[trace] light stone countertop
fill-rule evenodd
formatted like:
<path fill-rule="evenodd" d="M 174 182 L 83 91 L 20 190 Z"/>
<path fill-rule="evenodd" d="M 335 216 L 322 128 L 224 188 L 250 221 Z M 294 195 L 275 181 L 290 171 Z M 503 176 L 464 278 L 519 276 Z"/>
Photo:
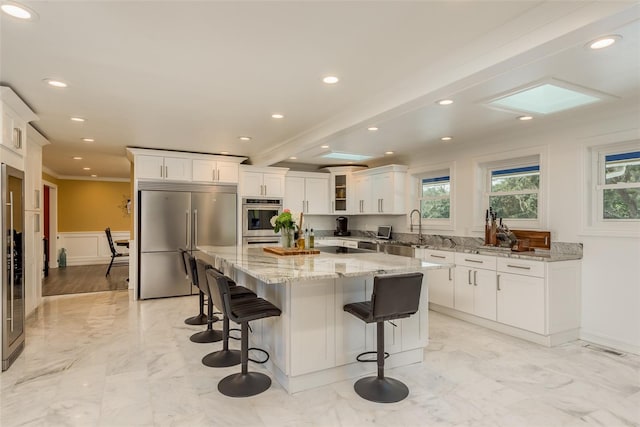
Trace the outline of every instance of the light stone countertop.
<path fill-rule="evenodd" d="M 428 262 L 418 259 L 380 253 L 335 254 L 325 253 L 309 255 L 281 256 L 263 251 L 260 247 L 234 246 L 198 246 L 198 250 L 204 254 L 203 259 L 216 265 L 225 264 L 243 272 L 265 283 L 271 284 L 280 283 L 290 283 L 300 281 L 343 278 L 380 274 L 402 273 L 454 267 L 446 262 L 442 264 Z"/>

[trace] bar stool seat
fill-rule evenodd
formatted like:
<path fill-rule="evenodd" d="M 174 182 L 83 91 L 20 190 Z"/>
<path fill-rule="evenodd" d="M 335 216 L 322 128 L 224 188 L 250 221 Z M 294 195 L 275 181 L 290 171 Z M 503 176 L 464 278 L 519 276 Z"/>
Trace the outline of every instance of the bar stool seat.
<path fill-rule="evenodd" d="M 232 299 L 230 293 L 230 279 L 213 269 L 206 270 L 208 284 L 213 298 L 217 306 L 222 307 L 224 315 L 231 320 L 241 325 L 241 372 L 227 376 L 218 383 L 218 390 L 223 394 L 230 397 L 249 397 L 266 391 L 271 385 L 271 378 L 263 373 L 253 372 L 248 372 L 248 322 L 269 317 L 280 316 L 281 310 L 270 302 L 258 297 L 250 298 Z"/>
<path fill-rule="evenodd" d="M 423 273 L 408 273 L 403 274 L 378 276 L 374 277 L 373 293 L 370 301 L 352 303 L 344 306 L 343 310 L 368 323 L 376 322 L 377 338 L 377 358 L 378 372 L 376 377 L 367 377 L 359 379 L 353 386 L 358 395 L 367 400 L 380 403 L 391 403 L 400 401 L 407 397 L 409 393 L 408 387 L 398 380 L 384 376 L 384 361 L 385 357 L 384 344 L 384 321 L 409 317 L 417 312 L 419 304 Z"/>
<path fill-rule="evenodd" d="M 238 350 L 233 350 L 229 349 L 229 330 L 230 332 L 229 318 L 224 315 L 223 322 L 223 329 L 222 333 L 223 341 L 223 349 L 208 354 L 203 357 L 202 362 L 205 366 L 214 367 L 227 367 L 237 365 L 241 363 L 241 352 Z M 238 286 L 230 279 L 229 287 L 232 300 L 255 298 L 257 294 L 245 287 Z M 222 273 L 211 265 L 197 258 L 196 263 L 196 270 L 199 278 L 204 278 L 203 281 L 206 284 L 208 280 L 206 273 L 207 270 L 212 269 L 222 275 Z M 206 291 L 209 298 L 211 298 L 211 289 L 207 284 Z M 220 309 L 222 307 L 215 305 Z"/>

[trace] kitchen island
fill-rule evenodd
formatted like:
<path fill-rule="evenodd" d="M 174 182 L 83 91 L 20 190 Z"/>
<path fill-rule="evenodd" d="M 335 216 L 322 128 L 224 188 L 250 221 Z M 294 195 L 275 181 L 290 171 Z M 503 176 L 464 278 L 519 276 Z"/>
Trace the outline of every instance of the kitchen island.
<path fill-rule="evenodd" d="M 265 252 L 260 248 L 242 246 L 224 247 L 201 246 L 199 257 L 215 266 L 240 284 L 249 287 L 262 297 L 272 302 L 282 310 L 282 316 L 252 322 L 251 344 L 269 351 L 270 357 L 267 367 L 282 386 L 290 393 L 372 373 L 376 370 L 376 363 L 358 363 L 355 357 L 362 352 L 375 350 L 375 324 L 366 324 L 342 310 L 347 303 L 370 300 L 374 275 L 422 271 L 452 267 L 447 264 L 436 264 L 417 259 L 379 253 L 331 254 L 323 253 L 315 255 L 280 256 Z M 428 343 L 428 288 L 424 275 L 419 312 L 411 317 L 385 324 L 385 350 L 392 355 L 385 363 L 388 368 L 422 362 L 424 348 Z"/>

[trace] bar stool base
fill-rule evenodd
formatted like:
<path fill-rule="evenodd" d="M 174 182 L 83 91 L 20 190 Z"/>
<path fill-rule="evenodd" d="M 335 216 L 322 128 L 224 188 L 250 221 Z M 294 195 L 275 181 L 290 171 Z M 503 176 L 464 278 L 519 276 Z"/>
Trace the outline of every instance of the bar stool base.
<path fill-rule="evenodd" d="M 210 343 L 215 342 L 222 341 L 223 335 L 221 331 L 210 329 L 203 331 L 193 334 L 190 338 L 191 341 L 197 343 Z"/>
<path fill-rule="evenodd" d="M 190 325 L 206 325 L 207 323 L 207 316 L 204 314 L 201 314 L 185 319 L 184 323 Z"/>
<path fill-rule="evenodd" d="M 239 365 L 241 362 L 241 352 L 238 350 L 221 350 L 206 355 L 203 357 L 202 362 L 205 366 L 212 367 L 227 367 Z"/>
<path fill-rule="evenodd" d="M 368 377 L 358 380 L 354 385 L 354 389 L 359 396 L 367 400 L 379 403 L 391 403 L 398 402 L 406 398 L 409 393 L 408 387 L 403 383 L 395 379 L 386 377 L 381 379 L 377 377 Z"/>
<path fill-rule="evenodd" d="M 256 372 L 249 372 L 247 373 L 239 373 L 230 375 L 222 379 L 218 384 L 218 390 L 223 394 L 230 397 L 250 397 L 261 393 L 269 389 L 271 382 L 270 377 L 264 374 Z"/>

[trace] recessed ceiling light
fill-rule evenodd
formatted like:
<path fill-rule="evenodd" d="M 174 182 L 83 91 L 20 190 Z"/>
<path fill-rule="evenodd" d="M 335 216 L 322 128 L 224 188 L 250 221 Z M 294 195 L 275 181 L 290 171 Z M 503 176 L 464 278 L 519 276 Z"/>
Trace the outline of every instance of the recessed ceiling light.
<path fill-rule="evenodd" d="M 323 149 L 327 149 L 331 146 L 327 145 L 322 145 L 321 148 Z"/>
<path fill-rule="evenodd" d="M 227 151 L 221 151 L 221 154 L 226 155 L 230 153 Z"/>
<path fill-rule="evenodd" d="M 385 155 L 391 155 L 395 153 L 392 151 L 387 151 L 386 150 Z"/>
<path fill-rule="evenodd" d="M 79 117 L 71 117 L 70 120 L 76 122 L 85 122 L 86 120 L 86 119 Z"/>
<path fill-rule="evenodd" d="M 82 167 L 84 168 L 82 169 L 87 171 L 92 169 L 89 167 Z"/>
<path fill-rule="evenodd" d="M 284 115 L 276 113 L 277 114 L 272 114 L 271 117 L 275 119 L 280 119 L 284 118 Z"/>
<path fill-rule="evenodd" d="M 27 7 L 18 3 L 12 2 L 4 2 L 0 7 L 6 14 L 18 19 L 25 20 L 33 20 L 37 17 L 36 13 Z"/>
<path fill-rule="evenodd" d="M 96 141 L 92 138 L 82 138 L 82 141 L 87 142 L 94 142 Z"/>
<path fill-rule="evenodd" d="M 82 160 L 83 158 L 84 157 L 75 156 L 74 155 L 73 160 Z"/>
<path fill-rule="evenodd" d="M 443 99 L 438 101 L 437 100 L 437 104 L 444 106 L 453 104 L 453 100 L 449 99 Z"/>
<path fill-rule="evenodd" d="M 446 137 L 442 137 L 441 140 L 444 141 L 451 141 L 453 138 L 450 136 L 444 136 Z"/>
<path fill-rule="evenodd" d="M 339 81 L 338 77 L 332 76 L 327 76 L 323 78 L 323 82 L 327 84 L 334 84 L 338 82 Z"/>
<path fill-rule="evenodd" d="M 526 121 L 531 120 L 534 118 L 531 116 L 520 116 L 519 115 L 518 120 L 522 121 Z"/>
<path fill-rule="evenodd" d="M 92 174 L 91 177 L 95 177 L 94 178 L 98 176 L 96 174 Z"/>
<path fill-rule="evenodd" d="M 366 128 L 370 131 L 376 131 L 380 128 L 373 126 L 371 127 Z"/>
<path fill-rule="evenodd" d="M 291 160 L 295 160 L 298 158 L 294 156 L 290 156 L 289 159 Z"/>
<path fill-rule="evenodd" d="M 50 79 L 45 79 L 44 81 L 49 85 L 53 87 L 60 88 L 64 88 L 68 87 L 68 84 L 64 82 L 58 80 Z"/>
<path fill-rule="evenodd" d="M 240 140 L 245 141 L 250 141 L 251 139 L 251 137 L 245 136 L 241 136 L 237 138 Z"/>
<path fill-rule="evenodd" d="M 617 35 L 609 35 L 597 39 L 592 41 L 587 44 L 590 48 L 595 50 L 602 49 L 608 47 L 612 45 L 622 38 L 621 36 Z"/>

